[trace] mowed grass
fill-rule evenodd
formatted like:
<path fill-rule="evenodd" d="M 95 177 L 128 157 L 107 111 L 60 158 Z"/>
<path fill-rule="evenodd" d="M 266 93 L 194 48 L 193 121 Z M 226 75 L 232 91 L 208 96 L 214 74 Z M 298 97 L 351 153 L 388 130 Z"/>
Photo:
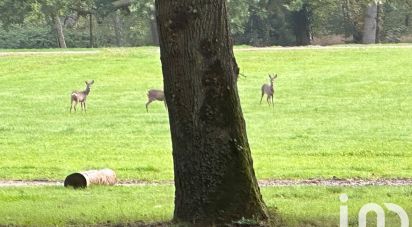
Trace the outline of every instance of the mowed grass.
<path fill-rule="evenodd" d="M 412 177 L 412 48 L 382 48 L 354 47 L 346 49 L 312 49 L 251 51 L 238 49 L 235 53 L 241 70 L 247 77 L 239 77 L 238 85 L 256 172 L 259 179 L 276 178 L 365 178 L 389 178 Z M 122 48 L 118 49 L 100 49 L 98 54 L 18 56 L 0 57 L 0 179 L 39 179 L 62 180 L 69 173 L 88 169 L 113 168 L 120 179 L 163 180 L 173 179 L 173 170 L 168 115 L 162 103 L 153 103 L 148 114 L 145 109 L 146 93 L 149 88 L 163 88 L 158 48 Z M 84 80 L 95 79 L 88 101 L 88 112 L 69 113 L 71 91 L 85 88 Z M 275 107 L 268 107 L 266 103 L 259 104 L 261 85 L 267 81 L 269 73 L 278 73 Z"/>
<path fill-rule="evenodd" d="M 13 188 L 0 188 L 0 224 L 8 225 L 49 226 L 63 225 L 120 224 L 143 222 L 147 223 L 158 222 L 166 222 L 171 220 L 173 212 L 173 204 L 174 190 L 173 186 L 145 186 L 143 187 L 94 187 L 83 190 L 71 190 L 61 187 Z M 384 203 L 395 203 L 402 207 L 410 216 L 412 212 L 412 187 L 374 187 L 352 188 L 320 187 L 265 187 L 261 189 L 265 201 L 270 210 L 279 214 L 284 226 L 317 226 L 321 227 L 332 226 L 339 226 L 340 206 L 348 205 L 350 226 L 357 226 L 358 214 L 361 207 L 368 203 L 372 202 L 384 207 Z M 386 226 L 400 226 L 400 220 L 395 214 L 385 209 L 386 217 Z M 344 193 L 348 195 L 349 201 L 345 203 L 340 202 L 339 196 Z M 369 223 L 376 222 L 376 216 L 371 214 L 367 218 Z"/>

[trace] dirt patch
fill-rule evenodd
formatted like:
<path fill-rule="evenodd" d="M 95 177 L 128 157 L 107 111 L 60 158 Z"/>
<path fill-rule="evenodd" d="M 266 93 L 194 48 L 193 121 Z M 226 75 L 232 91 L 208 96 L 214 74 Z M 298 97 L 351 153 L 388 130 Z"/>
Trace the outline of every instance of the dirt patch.
<path fill-rule="evenodd" d="M 405 178 L 403 179 L 317 179 L 295 180 L 282 180 L 276 179 L 258 180 L 260 187 L 274 187 L 297 186 L 335 186 L 339 187 L 374 186 L 412 186 L 412 178 Z M 0 180 L 0 187 L 23 187 L 46 186 L 63 186 L 63 181 L 32 180 L 31 181 L 21 180 Z M 155 181 L 133 180 L 127 181 L 121 181 L 116 184 L 116 186 L 165 186 L 174 184 L 173 180 Z"/>
<path fill-rule="evenodd" d="M 401 43 L 412 43 L 412 34 L 410 35 L 406 35 L 401 37 L 400 40 Z"/>
<path fill-rule="evenodd" d="M 0 52 L 0 57 L 15 56 L 28 56 L 47 55 L 89 55 L 101 53 L 98 51 L 38 51 L 40 52 L 32 51 L 20 51 L 18 52 Z"/>
<path fill-rule="evenodd" d="M 313 39 L 311 42 L 312 45 L 319 45 L 324 46 L 328 45 L 345 44 L 353 40 L 353 38 L 351 37 L 346 37 L 342 35 L 327 35 L 329 36 L 313 37 Z"/>
<path fill-rule="evenodd" d="M 29 181 L 23 180 L 0 180 L 0 187 L 13 187 L 32 186 L 58 186 L 63 185 L 63 181 L 54 181 L 36 180 Z"/>
<path fill-rule="evenodd" d="M 141 222 L 137 222 L 135 223 L 108 223 L 92 225 L 89 226 L 96 227 L 166 227 L 173 226 L 173 223 L 169 222 L 163 222 L 149 223 Z"/>
<path fill-rule="evenodd" d="M 317 45 L 305 46 L 301 46 L 279 47 L 262 47 L 256 48 L 258 47 L 238 48 L 234 48 L 235 53 L 236 52 L 247 51 L 278 51 L 285 50 L 283 51 L 294 50 L 306 50 L 310 49 L 323 50 L 344 49 L 352 49 L 373 48 L 378 48 L 399 49 L 405 49 L 412 48 L 412 45 L 405 44 L 399 45 L 378 45 L 380 44 L 372 45 L 350 44 L 352 45 L 343 45 L 321 46 Z"/>
<path fill-rule="evenodd" d="M 412 185 L 412 179 L 406 178 L 404 179 L 318 179 L 296 180 L 259 180 L 259 184 L 261 187 L 282 186 L 346 186 L 350 187 L 359 186 L 407 186 Z"/>

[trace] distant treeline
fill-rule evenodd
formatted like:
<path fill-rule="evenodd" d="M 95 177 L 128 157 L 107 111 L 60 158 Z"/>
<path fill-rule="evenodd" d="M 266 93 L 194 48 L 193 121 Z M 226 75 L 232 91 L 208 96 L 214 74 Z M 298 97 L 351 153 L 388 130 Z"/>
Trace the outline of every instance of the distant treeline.
<path fill-rule="evenodd" d="M 328 44 L 341 43 L 381 43 L 408 41 L 412 42 L 412 0 L 388 0 L 384 1 L 364 0 L 227 0 L 231 26 L 231 31 L 236 44 L 243 44 L 255 46 Z M 156 25 L 156 13 L 153 0 L 0 0 L 0 48 L 69 48 L 158 45 L 158 41 Z"/>

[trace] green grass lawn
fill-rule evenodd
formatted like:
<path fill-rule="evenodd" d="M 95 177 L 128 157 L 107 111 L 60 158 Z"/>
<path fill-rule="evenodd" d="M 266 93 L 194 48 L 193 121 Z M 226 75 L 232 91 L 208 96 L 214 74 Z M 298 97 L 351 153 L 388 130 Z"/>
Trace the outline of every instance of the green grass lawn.
<path fill-rule="evenodd" d="M 240 77 L 238 84 L 256 171 L 258 178 L 330 178 L 334 176 L 342 178 L 385 178 L 412 177 L 412 63 L 412 48 L 350 48 L 346 49 L 323 49 L 255 51 L 237 50 L 236 55 L 241 71 L 247 77 Z M 146 113 L 145 106 L 147 88 L 163 88 L 158 48 L 122 48 L 118 49 L 101 49 L 97 55 L 52 55 L 0 57 L 0 179 L 53 179 L 62 180 L 68 174 L 75 171 L 107 167 L 115 169 L 120 179 L 166 180 L 173 178 L 171 146 L 167 113 L 162 103 L 153 103 L 150 107 L 150 113 Z M 84 89 L 84 80 L 94 79 L 95 83 L 88 99 L 88 113 L 69 113 L 71 90 Z M 261 85 L 267 81 L 269 73 L 278 73 L 275 108 L 269 108 L 266 103 L 259 104 Z"/>
<path fill-rule="evenodd" d="M 256 171 L 259 179 L 348 178 L 389 178 L 412 177 L 412 63 L 412 48 L 368 48 L 355 46 L 347 49 L 312 49 L 251 51 L 238 49 L 235 53 L 242 73 L 247 77 L 240 77 L 238 84 Z M 9 56 L 0 58 L 0 179 L 40 179 L 63 180 L 67 174 L 77 171 L 107 167 L 115 170 L 121 180 L 135 179 L 148 180 L 169 180 L 173 178 L 171 147 L 167 113 L 162 103 L 153 103 L 148 114 L 144 108 L 148 88 L 163 88 L 158 48 L 124 48 L 119 49 L 100 49 L 98 54 Z M 61 187 L 17 188 L 0 188 L 0 224 L 33 225 L 43 226 L 50 225 L 90 224 L 165 221 L 171 220 L 173 210 L 173 186 L 146 186 L 142 187 L 94 187 L 84 190 L 72 190 Z M 262 191 L 264 199 L 271 210 L 276 208 L 288 226 L 339 226 L 339 195 L 346 192 L 349 196 L 350 224 L 356 224 L 358 209 L 369 201 L 383 205 L 384 201 L 399 204 L 412 216 L 412 187 L 362 187 L 358 188 L 314 187 L 264 187 Z M 84 89 L 84 80 L 95 79 L 88 102 L 88 113 L 69 113 L 71 90 Z M 268 81 L 267 73 L 278 73 L 275 109 L 259 103 L 261 85 Z M 387 210 L 387 226 L 399 226 L 399 220 Z"/>
<path fill-rule="evenodd" d="M 150 222 L 157 222 L 168 221 L 172 218 L 174 190 L 172 186 L 146 186 L 144 187 L 94 187 L 84 190 L 72 190 L 61 187 L 17 188 L 0 188 L 0 224 L 27 225 L 31 226 L 103 224 L 107 223 L 116 224 L 136 223 L 137 221 Z M 266 187 L 261 189 L 264 199 L 270 210 L 279 212 L 285 226 L 317 226 L 321 227 L 332 226 L 339 226 L 340 205 L 348 205 L 350 226 L 357 226 L 357 215 L 362 206 L 370 202 L 376 203 L 383 207 L 383 203 L 394 203 L 402 206 L 410 216 L 412 212 L 412 187 L 373 187 L 351 188 L 321 187 Z M 386 226 L 400 226 L 399 218 L 386 209 Z M 339 197 L 343 192 L 350 197 L 348 203 L 344 204 L 340 202 Z M 376 217 L 371 215 L 367 221 L 372 223 Z"/>

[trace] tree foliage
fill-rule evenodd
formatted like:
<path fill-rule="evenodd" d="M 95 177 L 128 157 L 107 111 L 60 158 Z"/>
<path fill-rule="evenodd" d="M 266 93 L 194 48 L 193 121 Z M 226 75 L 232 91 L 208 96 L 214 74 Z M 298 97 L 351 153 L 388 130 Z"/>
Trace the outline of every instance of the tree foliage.
<path fill-rule="evenodd" d="M 14 30 L 9 33 L 28 38 L 32 28 L 39 27 L 40 37 L 52 39 L 38 46 L 42 48 L 43 44 L 56 42 L 56 36 L 51 32 L 56 26 L 52 19 L 54 14 L 61 19 L 63 33 L 69 47 L 87 47 L 86 42 L 90 27 L 89 15 L 93 14 L 92 22 L 94 38 L 96 46 L 111 46 L 116 45 L 129 46 L 155 44 L 156 30 L 153 26 L 155 17 L 154 0 L 13 0 L 0 0 L 0 24 L 5 30 Z M 304 37 L 307 41 L 314 37 L 321 37 L 333 35 L 352 37 L 354 42 L 360 42 L 362 38 L 365 8 L 371 0 L 228 0 L 231 33 L 236 43 L 257 46 L 284 45 L 297 45 Z M 399 42 L 403 36 L 411 34 L 412 0 L 382 0 L 379 14 L 378 40 L 385 42 Z M 10 43 L 9 48 L 15 48 L 14 40 L 5 34 L 3 43 Z M 21 29 L 26 27 L 27 33 Z M 33 43 L 27 46 L 33 47 Z"/>
<path fill-rule="evenodd" d="M 0 3 L 0 19 L 3 26 L 6 27 L 13 24 L 22 24 L 28 16 L 33 9 L 31 0 L 22 0 L 18 1 L 12 0 L 1 0 Z"/>

